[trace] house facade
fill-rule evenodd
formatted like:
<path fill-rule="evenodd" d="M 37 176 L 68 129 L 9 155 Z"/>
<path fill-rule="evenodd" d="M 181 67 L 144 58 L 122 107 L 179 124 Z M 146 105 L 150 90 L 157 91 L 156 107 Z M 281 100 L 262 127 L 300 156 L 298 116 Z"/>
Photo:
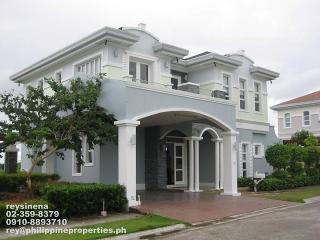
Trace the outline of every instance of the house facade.
<path fill-rule="evenodd" d="M 130 206 L 138 205 L 136 191 L 147 189 L 163 189 L 175 187 L 191 192 L 200 191 L 202 187 L 210 187 L 223 190 L 223 194 L 237 196 L 237 176 L 253 177 L 255 172 L 271 173 L 271 168 L 265 161 L 264 150 L 267 146 L 277 141 L 274 129 L 268 122 L 267 89 L 267 82 L 276 79 L 280 74 L 258 66 L 242 51 L 232 54 L 222 55 L 211 52 L 205 52 L 188 58 L 188 49 L 161 42 L 158 37 L 146 30 L 145 23 L 138 26 L 118 29 L 105 27 L 17 73 L 11 76 L 11 80 L 20 84 L 42 87 L 47 93 L 51 92 L 43 78 L 52 77 L 65 84 L 75 76 L 89 76 L 101 72 L 106 74 L 102 84 L 103 89 L 98 103 L 115 115 L 119 135 L 118 145 L 107 143 L 88 150 L 84 137 L 83 148 L 84 165 L 77 165 L 73 151 L 65 152 L 65 159 L 72 159 L 62 161 L 57 157 L 52 157 L 39 171 L 58 173 L 64 181 L 118 183 L 125 185 Z M 28 162 L 25 157 L 21 168 L 28 168 Z"/>
<path fill-rule="evenodd" d="M 290 140 L 291 136 L 298 131 L 306 130 L 312 133 L 320 139 L 320 90 L 312 93 L 295 98 L 281 103 L 271 107 L 271 109 L 277 111 L 278 117 L 278 137 L 284 141 Z"/>

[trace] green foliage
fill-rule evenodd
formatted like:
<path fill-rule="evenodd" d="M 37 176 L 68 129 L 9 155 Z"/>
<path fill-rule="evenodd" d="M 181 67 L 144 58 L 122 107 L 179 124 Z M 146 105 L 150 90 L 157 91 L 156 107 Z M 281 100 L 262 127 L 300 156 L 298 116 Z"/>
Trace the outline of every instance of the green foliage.
<path fill-rule="evenodd" d="M 320 147 L 316 146 L 311 146 L 306 148 L 307 154 L 307 156 L 305 160 L 306 167 L 307 169 L 312 168 L 320 168 Z"/>
<path fill-rule="evenodd" d="M 6 214 L 6 210 L 7 212 L 6 206 L 7 204 L 18 205 L 22 204 L 24 205 L 25 203 L 29 205 L 48 205 L 48 210 L 52 210 L 52 208 L 48 202 L 42 199 L 38 199 L 36 200 L 31 200 L 23 202 L 13 202 L 15 203 L 9 202 L 1 202 L 0 205 L 0 226 L 2 227 L 6 227 L 6 218 L 7 220 Z M 23 214 L 19 214 L 19 217 L 18 215 L 10 219 L 28 219 L 26 220 L 34 219 L 38 219 L 42 217 L 35 216 L 31 217 L 26 214 L 25 215 L 24 217 L 20 216 Z M 29 212 L 30 214 L 30 209 L 22 209 L 18 211 L 21 212 Z M 42 210 L 40 209 L 32 209 L 36 214 L 40 211 Z M 18 226 L 18 221 L 17 224 Z"/>
<path fill-rule="evenodd" d="M 8 121 L 0 121 L 0 135 L 4 137 L 3 142 L 0 146 L 0 152 L 4 152 L 5 148 L 10 145 L 20 142 L 27 146 L 29 153 L 27 156 L 32 160 L 32 166 L 28 171 L 30 174 L 36 165 L 41 165 L 51 154 L 56 154 L 62 158 L 64 157 L 63 151 L 69 149 L 75 151 L 78 162 L 82 163 L 81 154 L 81 137 L 86 136 L 88 144 L 90 148 L 105 141 L 111 141 L 116 142 L 117 138 L 117 132 L 114 123 L 114 117 L 103 108 L 97 105 L 97 100 L 101 91 L 101 80 L 103 76 L 101 75 L 85 82 L 79 78 L 70 80 L 70 85 L 66 86 L 51 79 L 46 79 L 46 84 L 48 84 L 50 91 L 45 91 L 39 88 L 28 87 L 26 95 L 14 95 L 13 93 L 7 92 L 0 94 L 0 111 L 7 115 Z"/>
<path fill-rule="evenodd" d="M 285 170 L 287 167 L 289 163 L 290 156 L 290 152 L 287 146 L 277 143 L 278 144 L 274 144 L 268 147 L 265 154 L 266 160 L 271 166 L 277 170 Z"/>
<path fill-rule="evenodd" d="M 294 143 L 298 145 L 304 146 L 305 144 L 305 140 L 310 136 L 310 132 L 309 132 L 306 130 L 300 130 L 302 131 L 298 131 L 293 135 L 292 136 L 290 140 L 291 143 Z"/>
<path fill-rule="evenodd" d="M 310 133 L 308 137 L 304 140 L 304 145 L 307 146 L 311 147 L 312 146 L 318 146 L 319 143 L 318 138 L 311 133 Z"/>
<path fill-rule="evenodd" d="M 287 170 L 291 175 L 299 175 L 303 174 L 304 170 L 304 161 L 306 160 L 307 156 L 307 151 L 305 147 L 298 145 L 294 144 L 285 145 L 288 147 L 288 148 L 290 152 L 290 157 L 289 166 Z"/>
<path fill-rule="evenodd" d="M 0 173 L 0 192 L 18 192 L 20 187 L 26 188 L 26 183 L 27 175 L 26 173 L 20 172 L 21 173 L 10 174 L 4 173 Z M 59 175 L 55 174 L 51 174 L 33 173 L 31 176 L 34 185 L 37 185 L 41 183 L 44 183 L 57 180 L 59 179 Z"/>
<path fill-rule="evenodd" d="M 238 178 L 237 183 L 238 181 L 238 187 L 249 187 L 254 184 L 254 182 L 252 178 L 243 177 L 239 177 L 241 178 Z"/>
<path fill-rule="evenodd" d="M 45 199 L 55 207 L 55 209 L 59 211 L 62 216 L 67 217 L 82 216 L 86 216 L 100 213 L 102 210 L 102 200 L 105 199 L 105 208 L 109 211 L 124 211 L 127 205 L 127 201 L 125 191 L 125 187 L 120 185 L 91 184 L 71 183 L 64 183 L 62 184 L 50 184 L 44 187 L 42 191 L 44 199 Z"/>
<path fill-rule="evenodd" d="M 272 176 L 268 176 L 271 178 L 284 179 L 286 179 L 290 177 L 290 176 L 287 171 L 281 170 L 277 170 L 279 171 L 275 171 L 270 175 Z"/>
<path fill-rule="evenodd" d="M 315 185 L 320 184 L 320 177 L 319 175 L 315 176 L 310 176 L 300 175 L 302 176 L 297 176 L 284 179 L 280 179 L 271 177 L 272 178 L 267 178 L 260 182 L 257 186 L 258 191 L 273 191 L 286 189 L 290 189 L 299 187 Z"/>

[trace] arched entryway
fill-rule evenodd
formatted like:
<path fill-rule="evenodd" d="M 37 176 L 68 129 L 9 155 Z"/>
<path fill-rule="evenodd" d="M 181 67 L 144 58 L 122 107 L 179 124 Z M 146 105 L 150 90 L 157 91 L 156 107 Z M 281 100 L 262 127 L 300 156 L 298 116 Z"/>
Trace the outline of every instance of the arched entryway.
<path fill-rule="evenodd" d="M 115 123 L 119 129 L 119 155 L 118 159 L 119 163 L 119 183 L 125 185 L 127 189 L 127 196 L 129 200 L 129 205 L 136 205 L 136 171 L 132 171 L 136 168 L 136 145 L 139 144 L 136 140 L 136 127 L 144 128 L 145 136 L 145 180 L 146 188 L 166 188 L 171 185 L 183 185 L 191 192 L 199 191 L 199 176 L 201 173 L 199 167 L 199 142 L 203 139 L 203 135 L 209 134 L 214 141 L 220 141 L 225 146 L 220 148 L 220 144 L 213 146 L 218 146 L 219 150 L 215 152 L 215 157 L 217 152 L 221 153 L 218 157 L 224 166 L 220 175 L 227 176 L 223 178 L 224 194 L 237 195 L 237 182 L 236 152 L 234 147 L 236 140 L 236 134 L 232 128 L 225 124 L 217 118 L 208 114 L 191 109 L 164 109 L 159 111 L 142 114 L 131 120 L 118 121 Z M 221 184 L 222 180 L 220 178 L 217 182 Z"/>

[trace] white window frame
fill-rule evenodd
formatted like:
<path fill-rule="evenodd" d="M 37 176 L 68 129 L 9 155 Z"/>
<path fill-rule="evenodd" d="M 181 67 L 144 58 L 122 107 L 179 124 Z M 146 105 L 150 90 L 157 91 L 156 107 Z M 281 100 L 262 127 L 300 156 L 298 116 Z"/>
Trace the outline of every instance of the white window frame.
<path fill-rule="evenodd" d="M 254 112 L 259 113 L 263 112 L 262 111 L 262 86 L 261 82 L 255 81 L 253 83 L 253 90 L 254 96 L 253 94 L 254 100 L 253 98 L 254 102 Z M 258 93 L 255 88 L 255 84 L 258 84 L 259 88 L 259 89 Z M 256 103 L 260 104 L 259 105 L 259 111 L 256 110 Z M 259 99 L 257 102 L 255 96 L 257 93 L 259 97 Z"/>
<path fill-rule="evenodd" d="M 91 61 L 98 58 L 100 59 L 100 69 L 99 73 L 103 72 L 102 71 L 103 61 L 103 52 L 101 51 L 81 59 L 80 60 L 75 62 L 71 65 L 73 65 L 74 76 L 76 76 L 80 74 L 82 74 L 86 75 L 85 73 L 79 72 L 77 70 L 78 66 Z"/>
<path fill-rule="evenodd" d="M 63 71 L 61 70 L 57 70 L 54 74 L 54 80 L 59 83 L 62 83 L 63 79 Z M 58 81 L 57 76 L 60 72 L 61 77 L 60 81 L 59 79 Z"/>
<path fill-rule="evenodd" d="M 128 76 L 133 77 L 131 78 L 135 81 L 141 82 L 140 67 L 141 64 L 148 66 L 148 78 L 147 82 L 142 82 L 145 83 L 150 83 L 151 81 L 151 64 L 146 60 L 134 57 L 129 57 L 128 70 Z M 135 62 L 136 64 L 136 77 L 134 80 L 133 75 L 130 75 L 130 62 Z M 144 79 L 143 81 L 145 81 Z"/>
<path fill-rule="evenodd" d="M 264 156 L 264 145 L 261 143 L 253 143 L 253 150 L 252 148 L 254 158 L 263 158 Z M 255 149 L 256 147 L 257 145 L 260 149 L 260 151 L 257 155 Z"/>
<path fill-rule="evenodd" d="M 86 167 L 90 167 L 94 166 L 94 148 L 92 149 L 90 149 L 88 144 L 87 141 L 87 137 L 82 137 L 82 151 L 84 166 Z M 92 162 L 88 162 L 89 157 L 89 153 L 93 154 L 92 155 Z"/>
<path fill-rule="evenodd" d="M 311 125 L 311 115 L 309 110 L 305 110 L 304 112 L 303 110 L 302 117 L 302 126 L 305 127 L 310 127 Z M 308 113 L 309 120 L 308 118 L 309 124 L 305 124 L 306 122 L 305 115 L 304 115 L 307 111 Z"/>
<path fill-rule="evenodd" d="M 291 121 L 292 123 L 291 118 L 291 113 L 287 112 L 285 114 L 284 112 L 283 119 L 283 127 L 287 129 L 290 128 L 291 128 Z M 286 125 L 286 114 L 290 115 L 289 116 L 289 126 Z"/>
<path fill-rule="evenodd" d="M 226 100 L 231 100 L 232 96 L 232 84 L 233 86 L 232 81 L 233 83 L 232 79 L 232 75 L 233 77 L 232 73 L 228 72 L 223 72 L 225 71 L 221 72 L 222 89 L 224 92 L 224 88 L 228 88 L 228 99 Z M 229 76 L 229 80 L 228 85 L 225 85 L 224 82 L 224 75 L 225 75 Z"/>
<path fill-rule="evenodd" d="M 74 150 L 72 150 L 72 176 L 78 176 L 76 177 L 82 176 L 83 172 L 83 166 L 81 163 L 81 172 L 77 173 L 79 172 L 75 172 L 76 167 L 75 164 L 77 163 L 76 154 Z"/>
<path fill-rule="evenodd" d="M 242 173 L 241 171 L 241 176 L 244 176 L 244 171 L 246 172 L 245 177 L 249 177 L 248 171 L 249 161 L 249 144 L 247 143 L 242 143 L 241 146 L 241 155 L 240 153 L 241 159 L 241 165 L 242 163 L 241 169 Z M 246 155 L 245 162 L 243 157 L 244 153 L 243 150 L 243 146 L 246 146 L 246 151 L 245 153 Z M 244 170 L 243 165 L 244 162 L 246 163 L 246 167 Z"/>
<path fill-rule="evenodd" d="M 247 79 L 243 77 L 239 77 L 239 109 L 240 111 L 244 111 L 244 112 L 248 111 L 248 103 L 247 99 L 248 93 L 248 81 Z M 245 104 L 245 108 L 243 110 L 241 107 L 241 103 L 240 105 L 241 100 L 244 100 Z M 241 99 L 241 91 L 244 91 L 244 99 Z M 241 81 L 244 81 L 244 89 L 241 88 Z"/>

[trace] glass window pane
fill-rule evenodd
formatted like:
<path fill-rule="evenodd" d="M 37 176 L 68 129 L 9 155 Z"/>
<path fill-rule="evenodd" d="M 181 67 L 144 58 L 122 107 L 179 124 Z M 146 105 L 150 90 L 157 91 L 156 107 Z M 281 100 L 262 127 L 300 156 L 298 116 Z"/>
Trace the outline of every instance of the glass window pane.
<path fill-rule="evenodd" d="M 260 107 L 259 103 L 256 102 L 255 105 L 255 111 L 258 111 L 256 112 L 260 111 Z"/>
<path fill-rule="evenodd" d="M 246 162 L 243 162 L 243 168 L 245 171 L 246 167 Z"/>
<path fill-rule="evenodd" d="M 131 62 L 130 60 L 129 67 L 129 75 L 132 75 L 134 80 L 135 78 L 136 80 L 136 62 Z"/>
<path fill-rule="evenodd" d="M 182 146 L 176 146 L 176 156 L 181 157 L 182 155 Z"/>
<path fill-rule="evenodd" d="M 182 163 L 183 165 L 182 159 L 183 158 L 176 158 L 176 169 L 182 169 Z"/>
<path fill-rule="evenodd" d="M 91 149 L 88 153 L 88 163 L 93 163 L 93 153 Z"/>
<path fill-rule="evenodd" d="M 176 181 L 183 181 L 183 171 L 182 170 L 178 170 L 177 172 L 176 170 Z"/>
<path fill-rule="evenodd" d="M 140 64 L 140 80 L 145 81 L 143 82 L 148 82 L 148 65 L 144 64 Z"/>
<path fill-rule="evenodd" d="M 240 100 L 240 109 L 244 110 L 245 108 L 245 101 L 244 100 Z"/>
<path fill-rule="evenodd" d="M 243 171 L 243 177 L 246 177 L 247 176 L 246 171 Z"/>

